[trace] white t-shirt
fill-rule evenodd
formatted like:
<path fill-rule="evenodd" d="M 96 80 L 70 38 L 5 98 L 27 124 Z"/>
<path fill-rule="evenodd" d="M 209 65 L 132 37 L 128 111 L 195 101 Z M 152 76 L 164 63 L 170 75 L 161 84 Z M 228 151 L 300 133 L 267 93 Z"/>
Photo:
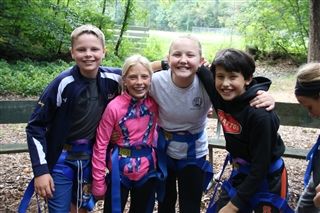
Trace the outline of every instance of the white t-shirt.
<path fill-rule="evenodd" d="M 176 86 L 173 82 L 171 76 L 171 69 L 167 71 L 161 71 L 153 74 L 150 94 L 159 105 L 159 126 L 169 132 L 184 131 L 188 131 L 193 134 L 204 131 L 204 133 L 196 142 L 196 157 L 199 158 L 208 154 L 208 141 L 207 134 L 205 129 L 207 120 L 207 113 L 211 106 L 211 101 L 202 83 L 200 83 L 199 79 L 196 75 L 193 82 L 188 88 L 181 88 Z M 187 144 L 172 141 L 168 147 L 167 153 L 171 158 L 180 159 L 187 157 Z"/>

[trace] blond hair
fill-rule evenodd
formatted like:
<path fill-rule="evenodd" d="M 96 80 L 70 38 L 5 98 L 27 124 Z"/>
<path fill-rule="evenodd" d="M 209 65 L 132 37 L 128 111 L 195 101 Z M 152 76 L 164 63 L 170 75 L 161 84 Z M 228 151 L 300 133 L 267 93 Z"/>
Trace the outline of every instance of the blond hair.
<path fill-rule="evenodd" d="M 312 62 L 314 63 L 309 63 L 304 65 L 300 67 L 296 75 L 297 79 L 298 82 L 302 83 L 306 83 L 314 81 L 319 81 L 320 79 L 320 63 L 318 63 Z"/>
<path fill-rule="evenodd" d="M 173 44 L 175 44 L 175 42 L 181 39 L 188 39 L 196 43 L 199 49 L 200 58 L 202 55 L 202 47 L 200 42 L 199 39 L 198 39 L 195 37 L 191 35 L 183 35 L 181 36 L 180 36 L 173 40 L 170 45 L 169 50 L 169 54 L 170 54 Z"/>
<path fill-rule="evenodd" d="M 80 35 L 87 34 L 91 34 L 96 36 L 101 42 L 104 48 L 105 46 L 105 37 L 103 32 L 97 27 L 93 25 L 89 24 L 84 24 L 86 25 L 82 25 L 73 30 L 73 32 L 71 34 L 71 47 L 73 47 L 74 42 Z"/>
<path fill-rule="evenodd" d="M 122 77 L 124 78 L 127 74 L 130 68 L 135 65 L 140 64 L 147 69 L 151 77 L 153 73 L 151 65 L 149 60 L 145 57 L 138 54 L 130 56 L 126 59 L 122 68 Z M 122 80 L 122 89 L 124 92 L 125 88 L 124 83 Z"/>

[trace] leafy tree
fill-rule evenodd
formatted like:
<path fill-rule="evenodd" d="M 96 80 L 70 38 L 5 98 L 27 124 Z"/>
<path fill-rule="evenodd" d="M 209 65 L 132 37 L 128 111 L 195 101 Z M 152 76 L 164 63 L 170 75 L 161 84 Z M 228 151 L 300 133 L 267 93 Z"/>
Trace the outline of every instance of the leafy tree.
<path fill-rule="evenodd" d="M 120 32 L 115 48 L 114 54 L 117 56 L 119 56 L 119 49 L 121 44 L 122 38 L 123 40 L 123 35 L 126 30 L 128 26 L 128 23 L 132 14 L 133 9 L 134 7 L 133 0 L 127 0 L 126 6 L 125 8 L 125 12 L 123 20 L 121 27 Z"/>
<path fill-rule="evenodd" d="M 308 1 L 294 0 L 264 0 L 266 1 L 253 0 L 247 4 L 237 18 L 235 24 L 240 32 L 245 36 L 246 43 L 249 45 L 258 47 L 262 52 L 275 52 L 289 56 L 295 60 L 299 59 L 295 56 L 303 55 L 307 52 L 306 39 L 308 36 L 308 18 L 309 14 L 308 5 Z"/>
<path fill-rule="evenodd" d="M 310 0 L 310 23 L 309 27 L 310 31 L 309 38 L 309 45 L 308 58 L 308 62 L 315 61 L 316 61 L 320 62 L 320 14 L 320 1 L 316 0 Z"/>
<path fill-rule="evenodd" d="M 70 44 L 70 32 L 76 27 L 85 23 L 91 23 L 101 27 L 105 33 L 113 24 L 109 17 L 103 14 L 103 5 L 107 1 L 90 1 L 78 0 L 74 1 L 66 0 L 47 0 L 39 1 L 35 0 L 21 1 L 3 0 L 0 5 L 0 25 L 1 29 L 6 29 L 0 31 L 0 49 L 2 58 L 13 60 L 19 60 L 27 58 L 37 60 L 54 60 L 60 58 L 70 60 L 69 48 Z M 106 38 L 112 37 L 107 32 Z"/>

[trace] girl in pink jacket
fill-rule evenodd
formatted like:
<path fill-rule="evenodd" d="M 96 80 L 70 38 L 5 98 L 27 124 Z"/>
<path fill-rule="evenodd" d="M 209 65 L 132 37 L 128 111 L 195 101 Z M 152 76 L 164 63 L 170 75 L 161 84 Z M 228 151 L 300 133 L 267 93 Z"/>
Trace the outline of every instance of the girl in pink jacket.
<path fill-rule="evenodd" d="M 93 148 L 92 167 L 93 182 L 92 189 L 93 194 L 98 200 L 105 196 L 104 208 L 104 212 L 123 212 L 130 191 L 131 202 L 130 207 L 130 212 L 152 212 L 154 204 L 155 195 L 155 191 L 159 174 L 157 170 L 157 161 L 155 149 L 156 145 L 156 125 L 158 117 L 158 107 L 156 103 L 148 94 L 149 88 L 151 83 L 152 71 L 149 61 L 146 58 L 139 55 L 135 55 L 126 59 L 122 70 L 123 90 L 122 94 L 109 103 L 103 114 L 97 130 L 96 141 Z M 115 141 L 111 140 L 111 135 L 115 133 L 120 136 Z"/>

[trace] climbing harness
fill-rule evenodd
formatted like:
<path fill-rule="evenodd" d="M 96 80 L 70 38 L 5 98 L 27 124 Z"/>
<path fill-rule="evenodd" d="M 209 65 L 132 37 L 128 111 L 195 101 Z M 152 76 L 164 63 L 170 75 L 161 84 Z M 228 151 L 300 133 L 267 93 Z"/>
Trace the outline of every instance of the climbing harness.
<path fill-rule="evenodd" d="M 165 164 L 161 159 L 163 159 L 160 149 L 153 147 L 147 144 L 151 130 L 154 124 L 154 115 L 143 102 L 138 105 L 138 100 L 132 98 L 126 114 L 119 122 L 119 126 L 123 136 L 123 145 L 119 146 L 115 144 L 112 144 L 111 155 L 111 165 L 112 167 L 110 176 L 112 185 L 111 190 L 112 196 L 111 200 L 112 204 L 112 213 L 121 213 L 121 183 L 129 189 L 143 185 L 148 180 L 151 178 L 157 178 L 157 180 L 162 181 L 166 178 L 167 174 Z M 127 120 L 138 118 L 138 114 L 140 117 L 145 116 L 149 116 L 149 118 L 146 131 L 144 132 L 142 140 L 134 145 L 134 146 L 130 144 L 129 130 L 126 125 Z M 123 174 L 125 167 L 130 172 L 138 171 L 140 167 L 142 157 L 146 157 L 149 163 L 149 172 L 138 181 L 131 180 Z M 147 212 L 152 212 L 154 200 L 149 201 Z M 156 150 L 157 158 L 158 156 L 157 167 L 155 164 L 152 153 Z M 159 197 L 163 197 L 162 191 L 158 190 Z M 131 163 L 134 157 L 135 163 Z"/>
<path fill-rule="evenodd" d="M 316 154 L 319 148 L 320 144 L 320 134 L 319 136 L 316 143 L 314 145 L 308 153 L 306 158 L 309 162 L 308 163 L 304 177 L 304 186 L 306 187 L 310 179 L 312 170 L 313 168 L 313 163 L 314 163 L 313 161 L 314 157 Z"/>
<path fill-rule="evenodd" d="M 81 208 L 85 208 L 92 212 L 95 205 L 95 201 L 93 196 L 91 193 L 91 188 L 90 184 L 91 180 L 91 163 L 92 143 L 88 140 L 84 139 L 80 139 L 72 142 L 66 143 L 64 146 L 62 153 L 61 153 L 57 162 L 53 169 L 53 173 L 54 172 L 60 173 L 72 181 L 75 177 L 77 183 L 76 200 L 72 200 L 76 203 L 77 209 Z M 18 209 L 18 213 L 25 213 L 27 209 L 30 202 L 31 198 L 34 193 L 34 177 L 29 184 L 25 192 Z M 37 198 L 38 207 L 38 212 L 41 212 L 40 205 Z M 37 197 L 39 196 L 36 194 Z"/>
<path fill-rule="evenodd" d="M 227 193 L 230 198 L 233 198 L 236 194 L 236 189 L 231 185 L 231 181 L 233 177 L 234 177 L 240 173 L 245 174 L 249 174 L 250 170 L 250 164 L 243 159 L 239 158 L 232 159 L 229 153 L 225 160 L 219 177 L 215 186 L 212 198 L 207 209 L 207 213 L 216 213 L 217 209 L 217 192 L 219 187 L 223 188 Z M 294 212 L 290 207 L 285 199 L 278 195 L 273 193 L 268 192 L 267 180 L 265 179 L 259 190 L 250 200 L 250 206 L 244 211 L 250 213 L 260 202 L 271 203 L 275 207 L 279 209 L 283 213 L 292 213 Z M 228 162 L 232 163 L 234 165 L 230 176 L 228 180 L 222 182 L 221 179 L 223 173 Z M 280 158 L 271 164 L 269 170 L 269 174 L 275 172 L 283 167 L 283 160 Z"/>
<path fill-rule="evenodd" d="M 199 138 L 200 138 L 203 133 L 203 131 L 199 133 L 193 134 L 190 133 L 186 131 L 180 132 L 168 132 L 161 128 L 160 127 L 158 133 L 159 135 L 158 144 L 165 144 L 165 150 L 166 150 L 170 142 L 172 141 L 184 143 L 187 143 L 188 147 L 187 153 L 187 157 L 184 159 L 179 159 L 178 161 L 174 161 L 173 159 L 169 157 L 166 159 L 168 167 L 173 169 L 177 171 L 180 171 L 187 166 L 194 165 L 198 167 L 203 171 L 205 172 L 205 180 L 203 186 L 203 191 L 206 191 L 207 187 L 212 179 L 213 177 L 213 168 L 209 161 L 208 161 L 204 158 L 196 158 L 196 152 L 195 141 Z"/>

